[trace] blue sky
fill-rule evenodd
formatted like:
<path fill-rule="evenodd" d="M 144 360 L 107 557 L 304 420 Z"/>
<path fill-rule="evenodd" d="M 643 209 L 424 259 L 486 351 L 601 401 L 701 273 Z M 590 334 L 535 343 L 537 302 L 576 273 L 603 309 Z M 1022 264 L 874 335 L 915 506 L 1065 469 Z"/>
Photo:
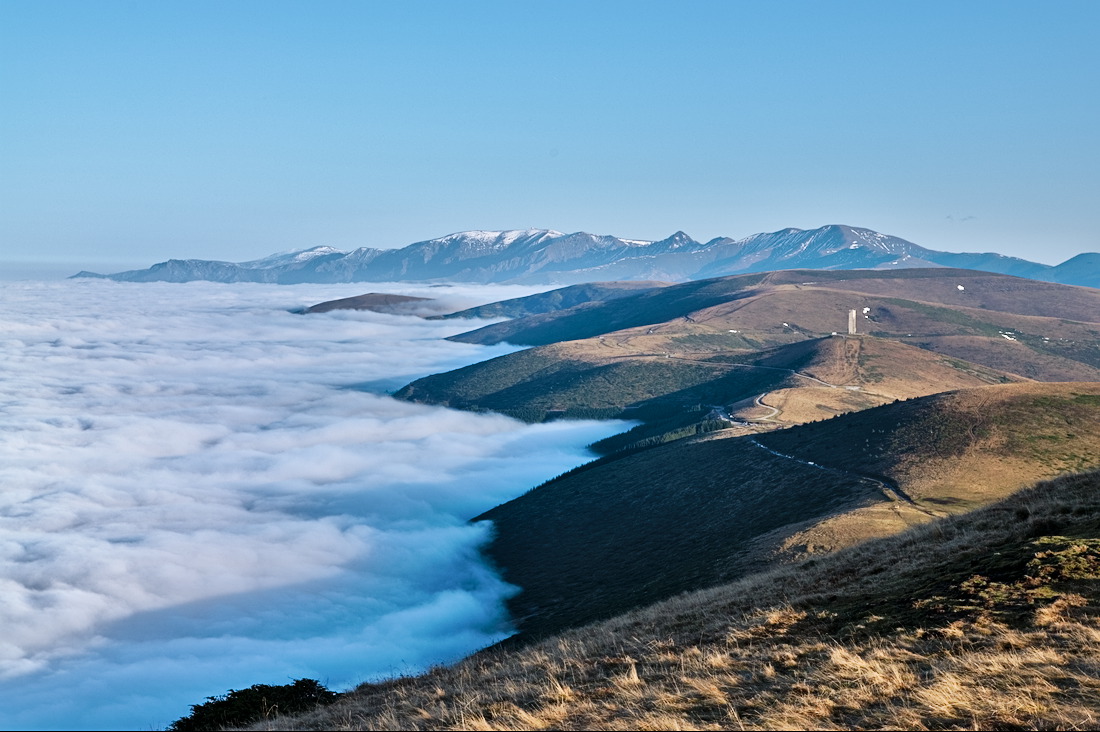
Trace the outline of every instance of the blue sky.
<path fill-rule="evenodd" d="M 313 245 L 394 247 L 459 230 L 541 227 L 659 239 L 681 228 L 698 239 L 835 223 L 870 227 L 939 250 L 1000 252 L 1051 263 L 1100 247 L 1100 43 L 1100 2 L 685 2 L 672 3 L 470 2 L 71 2 L 0 0 L 0 260 L 143 266 L 174 256 L 242 260 Z"/>

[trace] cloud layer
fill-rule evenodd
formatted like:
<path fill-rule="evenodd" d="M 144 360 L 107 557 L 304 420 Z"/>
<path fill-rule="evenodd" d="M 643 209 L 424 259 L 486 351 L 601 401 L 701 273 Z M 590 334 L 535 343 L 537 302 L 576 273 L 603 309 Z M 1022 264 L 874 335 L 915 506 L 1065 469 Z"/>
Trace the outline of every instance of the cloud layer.
<path fill-rule="evenodd" d="M 58 283 L 10 283 L 0 293 L 0 582 L 0 727 L 161 727 L 207 696 L 256 683 L 282 683 L 306 675 L 338 688 L 451 660 L 503 637 L 507 630 L 500 603 L 511 590 L 481 563 L 477 551 L 488 530 L 465 520 L 586 459 L 582 446 L 618 429 L 606 423 L 560 423 L 527 427 L 509 419 L 402 403 L 369 390 L 507 352 L 508 347 L 485 348 L 440 340 L 470 324 L 359 312 L 295 315 L 290 309 L 362 292 L 362 286 L 171 285 L 78 281 Z M 402 288 L 402 293 L 443 298 L 456 308 L 522 294 L 520 288 Z"/>

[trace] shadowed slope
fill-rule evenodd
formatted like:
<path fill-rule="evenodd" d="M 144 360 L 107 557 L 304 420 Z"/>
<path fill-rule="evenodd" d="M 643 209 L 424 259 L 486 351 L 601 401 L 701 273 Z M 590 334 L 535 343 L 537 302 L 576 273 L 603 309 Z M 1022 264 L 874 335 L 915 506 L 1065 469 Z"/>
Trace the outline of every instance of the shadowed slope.
<path fill-rule="evenodd" d="M 731 580 L 763 565 L 750 546 L 754 539 L 779 529 L 885 500 L 878 486 L 857 476 L 829 473 L 766 453 L 745 437 L 657 447 L 566 475 L 476 518 L 494 521 L 494 538 L 487 550 L 507 581 L 523 588 L 508 604 L 515 624 L 523 633 L 537 636 L 604 618 L 686 591 Z"/>
<path fill-rule="evenodd" d="M 625 281 L 621 282 L 596 282 L 574 285 L 528 296 L 491 303 L 444 315 L 433 316 L 428 319 L 447 319 L 470 318 L 491 319 L 504 317 L 517 318 L 563 310 L 587 304 L 594 306 L 609 301 L 666 286 L 671 283 L 644 281 Z"/>

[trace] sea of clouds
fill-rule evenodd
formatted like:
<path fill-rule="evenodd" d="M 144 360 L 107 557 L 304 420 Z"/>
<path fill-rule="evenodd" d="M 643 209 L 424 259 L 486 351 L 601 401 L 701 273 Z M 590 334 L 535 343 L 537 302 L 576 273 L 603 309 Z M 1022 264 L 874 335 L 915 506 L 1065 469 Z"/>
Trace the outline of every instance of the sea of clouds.
<path fill-rule="evenodd" d="M 533 292 L 531 288 L 466 286 L 142 284 L 76 280 L 0 283 L 0 726 L 7 728 L 161 728 L 208 696 L 258 683 L 279 684 L 309 676 L 338 689 L 455 660 L 508 634 L 502 602 L 511 591 L 481 560 L 478 551 L 489 528 L 466 520 L 587 459 L 584 445 L 622 429 L 622 423 L 577 422 L 525 425 L 498 415 L 480 415 L 396 401 L 384 393 L 412 379 L 515 350 L 446 342 L 442 338 L 481 323 L 348 311 L 302 316 L 295 308 L 373 290 L 439 298 L 432 308 L 449 310 Z"/>

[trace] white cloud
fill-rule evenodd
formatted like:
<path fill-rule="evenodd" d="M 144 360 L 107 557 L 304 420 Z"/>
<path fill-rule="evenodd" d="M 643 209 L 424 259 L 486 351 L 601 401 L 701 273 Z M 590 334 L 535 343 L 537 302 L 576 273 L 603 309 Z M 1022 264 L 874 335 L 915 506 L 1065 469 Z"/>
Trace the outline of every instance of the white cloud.
<path fill-rule="evenodd" d="M 354 386 L 400 382 L 510 351 L 447 342 L 440 339 L 471 324 L 358 312 L 297 315 L 291 309 L 365 291 L 362 286 L 173 285 L 77 281 L 56 283 L 11 283 L 0 292 L 0 576 L 0 695 L 4 696 L 3 727 L 145 727 L 165 725 L 204 697 L 255 683 L 282 683 L 305 675 L 341 687 L 454 659 L 503 636 L 502 600 L 510 590 L 482 564 L 476 551 L 487 529 L 465 520 L 584 460 L 582 446 L 615 430 L 606 423 L 571 423 L 525 426 L 500 416 L 470 414 L 400 402 Z M 455 308 L 523 294 L 518 288 L 457 287 L 444 290 Z M 429 297 L 443 290 L 424 287 L 399 290 Z"/>

